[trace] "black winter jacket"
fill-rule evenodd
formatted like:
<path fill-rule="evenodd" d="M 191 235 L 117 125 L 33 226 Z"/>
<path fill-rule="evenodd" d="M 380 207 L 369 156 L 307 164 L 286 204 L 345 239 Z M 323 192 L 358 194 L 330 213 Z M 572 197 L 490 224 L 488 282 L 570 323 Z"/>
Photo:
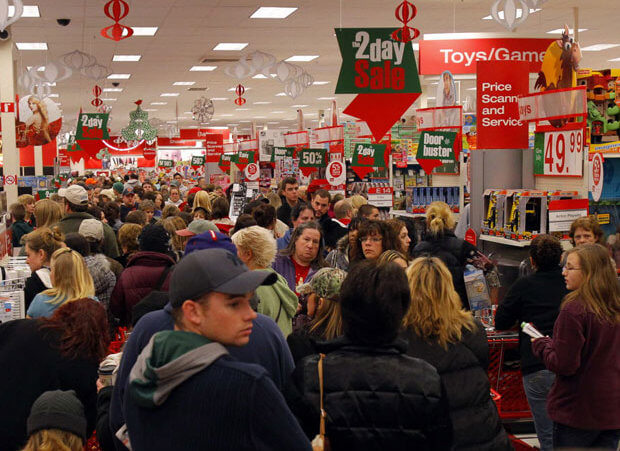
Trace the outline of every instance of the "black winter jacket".
<path fill-rule="evenodd" d="M 424 255 L 428 255 L 440 258 L 447 266 L 452 276 L 454 287 L 461 299 L 464 308 L 469 309 L 469 304 L 465 286 L 464 277 L 465 266 L 468 258 L 475 256 L 477 252 L 477 248 L 471 244 L 461 239 L 456 237 L 452 231 L 448 231 L 443 234 L 438 236 L 428 235 L 425 240 L 417 244 L 413 251 L 414 257 L 419 257 Z"/>
<path fill-rule="evenodd" d="M 343 337 L 320 345 L 319 352 L 327 352 L 324 362 L 324 407 L 327 414 L 326 433 L 333 451 L 344 450 L 450 450 L 451 436 L 446 403 L 437 371 L 426 362 L 404 355 L 406 344 L 401 340 L 382 347 L 370 347 L 353 344 Z M 318 433 L 320 393 L 317 367 L 319 355 L 312 355 L 303 359 L 296 368 L 286 392 L 286 400 L 310 439 Z"/>
<path fill-rule="evenodd" d="M 460 342 L 449 345 L 447 350 L 436 343 L 429 342 L 422 339 L 409 329 L 403 332 L 403 337 L 409 340 L 408 355 L 424 360 L 434 366 L 439 372 L 449 405 L 449 413 L 453 430 L 454 450 L 481 451 L 501 451 L 513 449 L 509 439 L 502 425 L 495 405 L 490 396 L 490 385 L 486 371 L 488 366 L 488 345 L 485 331 L 481 324 L 477 323 L 477 328 L 474 332 L 464 331 Z"/>

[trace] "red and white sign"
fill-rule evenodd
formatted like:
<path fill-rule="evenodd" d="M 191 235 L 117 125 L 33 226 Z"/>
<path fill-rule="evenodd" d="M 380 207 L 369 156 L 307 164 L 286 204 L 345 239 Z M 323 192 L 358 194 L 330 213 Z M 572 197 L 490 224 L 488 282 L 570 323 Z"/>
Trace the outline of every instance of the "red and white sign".
<path fill-rule="evenodd" d="M 14 113 L 15 111 L 15 103 L 13 102 L 1 102 L 0 105 L 0 112 L 3 113 Z"/>
<path fill-rule="evenodd" d="M 549 232 L 569 232 L 572 223 L 577 219 L 588 215 L 588 199 L 564 199 L 562 200 L 554 200 L 550 201 L 548 207 L 549 213 Z"/>
<path fill-rule="evenodd" d="M 393 207 L 393 195 L 394 191 L 393 187 L 389 186 L 383 186 L 379 187 L 368 187 L 368 203 L 374 206 L 379 207 Z"/>
<path fill-rule="evenodd" d="M 335 160 L 330 162 L 327 166 L 326 171 L 326 178 L 328 182 L 332 186 L 343 185 L 346 181 L 346 171 L 345 164 L 341 161 Z"/>
<path fill-rule="evenodd" d="M 258 151 L 259 146 L 258 141 L 257 139 L 252 139 L 250 140 L 239 141 L 238 144 L 238 150 L 241 151 Z"/>
<path fill-rule="evenodd" d="M 604 161 L 603 157 L 600 153 L 596 153 L 590 162 L 589 181 L 589 191 L 591 192 L 593 200 L 596 202 L 600 200 L 602 194 L 604 177 L 603 166 Z"/>
<path fill-rule="evenodd" d="M 17 185 L 17 175 L 5 175 L 4 178 L 4 185 Z"/>
<path fill-rule="evenodd" d="M 256 181 L 260 178 L 260 174 L 259 167 L 257 163 L 250 163 L 245 167 L 244 171 L 244 175 L 247 181 Z"/>
<path fill-rule="evenodd" d="M 301 131 L 297 132 L 293 132 L 284 134 L 284 142 L 286 147 L 293 147 L 304 146 L 309 144 L 309 133 L 306 131 Z"/>
<path fill-rule="evenodd" d="M 447 70 L 455 74 L 476 74 L 476 63 L 482 61 L 513 61 L 528 62 L 528 72 L 539 73 L 547 47 L 552 43 L 554 39 L 492 38 L 483 38 L 479 39 L 425 40 L 419 42 L 420 75 L 437 75 Z"/>
<path fill-rule="evenodd" d="M 559 131 L 546 131 L 544 134 L 544 150 L 543 175 L 556 176 L 576 176 L 581 177 L 583 174 L 583 155 L 585 139 L 585 128 L 578 128 L 578 129 Z"/>
<path fill-rule="evenodd" d="M 528 93 L 529 76 L 528 69 L 528 63 L 519 61 L 481 61 L 477 65 L 477 149 L 528 149 L 528 124 L 519 119 L 519 97 Z"/>
<path fill-rule="evenodd" d="M 475 246 L 477 245 L 477 238 L 475 230 L 471 228 L 470 228 L 466 231 L 465 235 L 464 240 Z"/>
<path fill-rule="evenodd" d="M 187 140 L 179 138 L 157 137 L 157 145 L 160 147 L 188 147 L 192 148 L 196 147 L 197 142 L 194 140 Z"/>
<path fill-rule="evenodd" d="M 224 139 L 229 139 L 229 129 L 225 128 L 225 129 L 212 128 L 200 129 L 193 128 L 191 129 L 180 129 L 180 138 L 190 140 L 199 140 L 208 139 L 209 135 L 216 134 L 222 135 Z"/>
<path fill-rule="evenodd" d="M 576 117 L 585 117 L 587 114 L 587 107 L 586 86 L 576 87 L 546 91 L 525 95 L 519 98 L 519 107 L 520 119 L 524 121 L 566 119 Z"/>
<path fill-rule="evenodd" d="M 218 163 L 223 152 L 223 142 L 224 136 L 220 134 L 207 134 L 205 137 L 206 159 L 206 163 Z"/>
<path fill-rule="evenodd" d="M 319 144 L 326 143 L 344 141 L 344 126 L 335 126 L 333 127 L 326 127 L 318 128 L 313 130 L 316 136 L 316 143 Z"/>

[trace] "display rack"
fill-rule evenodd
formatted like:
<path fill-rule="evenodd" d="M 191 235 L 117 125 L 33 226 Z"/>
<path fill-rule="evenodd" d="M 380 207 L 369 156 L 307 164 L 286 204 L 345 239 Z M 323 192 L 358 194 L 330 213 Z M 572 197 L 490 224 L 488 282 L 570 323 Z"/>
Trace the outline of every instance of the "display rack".
<path fill-rule="evenodd" d="M 521 248 L 527 247 L 531 245 L 531 240 L 521 240 L 519 241 L 510 239 L 503 237 L 489 235 L 485 235 L 481 234 L 479 237 L 480 240 L 490 242 Z M 568 250 L 572 248 L 571 243 L 567 240 L 561 240 L 561 243 L 563 250 Z"/>

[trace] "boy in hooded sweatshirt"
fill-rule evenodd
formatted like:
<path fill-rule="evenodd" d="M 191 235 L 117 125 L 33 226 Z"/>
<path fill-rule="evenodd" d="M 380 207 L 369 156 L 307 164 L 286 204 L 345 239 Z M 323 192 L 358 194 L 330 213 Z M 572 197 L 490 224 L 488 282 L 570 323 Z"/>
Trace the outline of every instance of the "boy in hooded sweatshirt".
<path fill-rule="evenodd" d="M 169 292 L 175 329 L 156 333 L 139 356 L 130 374 L 128 389 L 125 394 L 125 416 L 131 450 L 209 449 L 270 450 L 274 449 L 311 450 L 310 444 L 264 367 L 240 362 L 229 356 L 225 346 L 243 346 L 248 343 L 256 313 L 251 309 L 250 300 L 256 287 L 274 283 L 275 276 L 267 271 L 250 271 L 237 256 L 223 249 L 209 249 L 195 252 L 183 258 L 173 272 Z"/>

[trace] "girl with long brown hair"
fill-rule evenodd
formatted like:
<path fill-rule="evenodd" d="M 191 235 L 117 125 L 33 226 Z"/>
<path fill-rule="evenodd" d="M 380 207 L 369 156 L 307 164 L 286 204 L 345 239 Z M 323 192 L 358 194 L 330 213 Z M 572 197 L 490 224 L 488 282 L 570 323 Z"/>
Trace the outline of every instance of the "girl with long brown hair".
<path fill-rule="evenodd" d="M 50 260 L 55 251 L 65 246 L 64 243 L 64 237 L 58 227 L 51 229 L 47 227 L 39 227 L 34 231 L 24 236 L 25 250 L 27 257 L 26 261 L 30 268 L 31 274 L 26 281 L 24 289 L 25 301 L 25 307 L 27 310 L 35 296 L 43 291 L 52 287 L 50 267 Z"/>
<path fill-rule="evenodd" d="M 585 244 L 569 251 L 563 273 L 568 290 L 573 291 L 565 297 L 553 330 L 553 338 L 545 337 L 533 340 L 532 347 L 535 355 L 542 360 L 546 367 L 557 375 L 547 401 L 547 410 L 554 423 L 553 443 L 555 448 L 570 447 L 590 447 L 615 450 L 620 440 L 620 360 L 618 352 L 620 348 L 620 288 L 607 249 L 597 244 Z"/>

